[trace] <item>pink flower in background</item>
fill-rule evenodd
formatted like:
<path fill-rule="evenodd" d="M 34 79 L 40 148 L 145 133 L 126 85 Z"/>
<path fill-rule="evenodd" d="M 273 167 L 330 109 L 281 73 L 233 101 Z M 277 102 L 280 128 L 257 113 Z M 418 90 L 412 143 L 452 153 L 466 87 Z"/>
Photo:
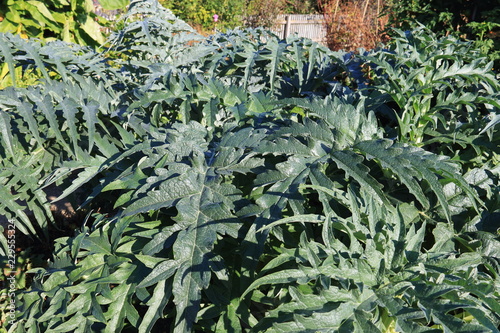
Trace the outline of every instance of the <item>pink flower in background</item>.
<path fill-rule="evenodd" d="M 217 14 L 214 14 L 213 17 L 214 22 L 217 22 L 219 17 Z"/>

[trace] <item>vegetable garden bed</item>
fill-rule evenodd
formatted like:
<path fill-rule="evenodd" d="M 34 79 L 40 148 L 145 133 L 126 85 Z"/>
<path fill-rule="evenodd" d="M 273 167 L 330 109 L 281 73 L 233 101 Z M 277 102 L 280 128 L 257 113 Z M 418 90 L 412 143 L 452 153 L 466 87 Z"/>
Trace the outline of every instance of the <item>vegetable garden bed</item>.
<path fill-rule="evenodd" d="M 47 265 L 41 263 L 27 272 L 29 283 L 16 294 L 16 318 L 9 329 L 13 332 L 233 332 L 499 332 L 500 306 L 499 81 L 491 66 L 472 45 L 450 38 L 438 39 L 423 27 L 411 32 L 398 31 L 387 46 L 360 54 L 333 52 L 310 40 L 294 37 L 283 40 L 263 30 L 235 30 L 203 37 L 154 1 L 134 1 L 124 17 L 124 28 L 113 36 L 109 49 L 101 53 L 61 42 L 41 43 L 6 34 L 0 36 L 1 60 L 9 65 L 13 86 L 0 91 L 0 212 L 16 225 L 16 230 L 52 247 Z M 42 188 L 55 183 L 83 216 L 72 235 L 52 240 L 48 226 L 58 227 Z M 15 67 L 38 74 L 39 84 L 16 88 Z M 9 255 L 8 242 L 3 237 L 1 255 Z"/>

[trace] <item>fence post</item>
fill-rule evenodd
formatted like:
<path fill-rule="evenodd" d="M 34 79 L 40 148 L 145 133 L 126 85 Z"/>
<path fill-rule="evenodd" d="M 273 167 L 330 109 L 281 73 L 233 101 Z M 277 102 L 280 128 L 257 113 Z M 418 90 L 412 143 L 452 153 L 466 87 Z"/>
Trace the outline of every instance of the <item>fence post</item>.
<path fill-rule="evenodd" d="M 290 31 L 291 19 L 291 15 L 287 15 L 286 17 L 286 21 L 285 26 L 283 39 L 286 39 L 288 36 Z"/>

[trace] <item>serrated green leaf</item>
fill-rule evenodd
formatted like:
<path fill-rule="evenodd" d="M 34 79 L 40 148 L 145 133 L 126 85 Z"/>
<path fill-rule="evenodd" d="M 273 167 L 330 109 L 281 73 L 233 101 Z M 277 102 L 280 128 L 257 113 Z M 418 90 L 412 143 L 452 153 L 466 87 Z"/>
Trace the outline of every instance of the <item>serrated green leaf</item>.
<path fill-rule="evenodd" d="M 104 315 L 107 321 L 105 332 L 117 332 L 121 331 L 124 325 L 125 318 L 127 317 L 127 309 L 126 305 L 131 295 L 135 289 L 135 285 L 128 283 L 123 283 L 118 285 L 112 289 L 111 294 L 113 298 L 113 302 L 109 306 L 108 311 L 105 312 Z"/>
<path fill-rule="evenodd" d="M 333 161 L 337 164 L 339 168 L 344 170 L 347 174 L 353 178 L 363 186 L 365 186 L 375 197 L 380 203 L 388 204 L 388 201 L 383 193 L 381 189 L 382 185 L 375 180 L 372 176 L 368 174 L 369 168 L 362 164 L 363 158 L 355 153 L 348 151 L 337 151 L 331 153 L 331 157 Z"/>
<path fill-rule="evenodd" d="M 154 290 L 153 294 L 148 304 L 149 307 L 141 322 L 141 324 L 138 329 L 139 332 L 150 332 L 157 320 L 162 317 L 163 311 L 170 298 L 172 292 L 170 286 L 166 285 L 166 280 L 160 280 L 156 286 Z"/>
<path fill-rule="evenodd" d="M 16 158 L 14 144 L 10 122 L 10 118 L 9 114 L 8 114 L 2 110 L 0 110 L 0 132 L 2 136 L 2 145 L 4 145 L 7 149 L 9 153 L 11 158 L 15 159 Z"/>
<path fill-rule="evenodd" d="M 307 272 L 302 270 L 292 269 L 287 269 L 272 273 L 264 276 L 255 280 L 242 294 L 241 298 L 244 298 L 247 294 L 260 287 L 264 285 L 270 284 L 289 283 L 295 281 L 299 279 L 306 280 L 310 280 L 314 278 L 321 273 L 317 270 L 311 270 Z"/>
<path fill-rule="evenodd" d="M 136 286 L 139 288 L 147 287 L 156 284 L 160 281 L 166 280 L 171 277 L 175 273 L 179 266 L 181 260 L 167 260 L 163 261 L 156 265 L 149 275 Z"/>
<path fill-rule="evenodd" d="M 320 215 L 310 214 L 307 214 L 303 215 L 297 215 L 290 217 L 284 218 L 273 222 L 257 230 L 257 232 L 260 232 L 274 227 L 280 225 L 290 223 L 300 222 L 301 223 L 305 222 L 310 223 L 320 223 L 324 221 L 325 217 Z"/>

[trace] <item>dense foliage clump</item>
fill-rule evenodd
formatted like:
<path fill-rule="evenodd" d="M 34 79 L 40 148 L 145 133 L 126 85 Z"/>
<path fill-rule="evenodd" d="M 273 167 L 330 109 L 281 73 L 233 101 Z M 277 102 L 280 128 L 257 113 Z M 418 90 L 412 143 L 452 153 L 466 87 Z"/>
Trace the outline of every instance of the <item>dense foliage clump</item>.
<path fill-rule="evenodd" d="M 387 10 L 388 26 L 405 30 L 417 28 L 420 23 L 424 25 L 438 36 L 446 36 L 450 35 L 473 41 L 477 49 L 494 61 L 497 69 L 500 64 L 500 9 L 498 0 L 470 1 L 464 1 L 458 2 L 451 0 L 404 0 L 402 1 L 387 1 L 385 10 Z"/>
<path fill-rule="evenodd" d="M 0 214 L 14 221 L 19 232 L 52 244 L 49 263 L 29 270 L 30 282 L 18 295 L 17 324 L 9 328 L 14 332 L 187 331 L 304 332 L 498 332 L 500 289 L 499 83 L 489 63 L 473 46 L 450 37 L 438 38 L 423 27 L 400 35 L 388 46 L 358 55 L 331 51 L 311 41 L 294 37 L 284 40 L 262 30 L 234 30 L 204 38 L 155 1 L 134 0 L 124 18 L 124 28 L 113 36 L 109 49 L 102 53 L 60 42 L 42 44 L 10 35 L 0 35 L 1 58 L 8 66 L 15 86 L 0 91 Z M 48 227 L 58 228 L 43 189 L 55 185 L 85 214 L 74 234 L 51 241 Z M 16 87 L 15 68 L 40 72 L 40 83 L 24 88 Z M 1 252 L 9 253 L 4 237 Z"/>
<path fill-rule="evenodd" d="M 41 1 L 19 0 L 6 0 L 0 3 L 0 32 L 5 33 L 9 32 L 18 34 L 24 38 L 37 38 L 43 40 L 61 40 L 85 45 L 98 46 L 105 42 L 105 32 L 103 28 L 111 24 L 106 19 L 96 13 L 95 7 L 96 1 L 90 0 L 71 1 L 69 0 L 49 0 Z M 124 9 L 129 0 L 99 0 L 99 3 L 106 9 Z"/>

